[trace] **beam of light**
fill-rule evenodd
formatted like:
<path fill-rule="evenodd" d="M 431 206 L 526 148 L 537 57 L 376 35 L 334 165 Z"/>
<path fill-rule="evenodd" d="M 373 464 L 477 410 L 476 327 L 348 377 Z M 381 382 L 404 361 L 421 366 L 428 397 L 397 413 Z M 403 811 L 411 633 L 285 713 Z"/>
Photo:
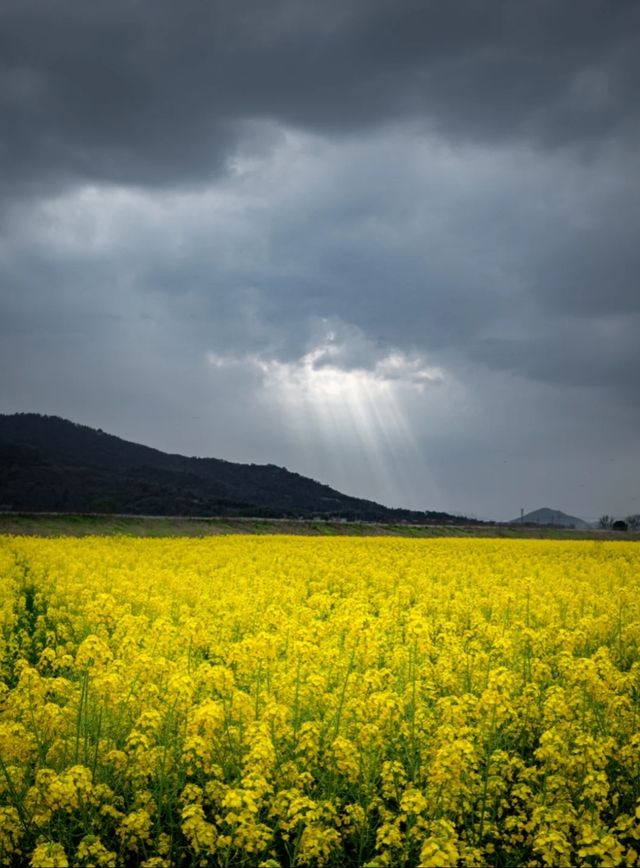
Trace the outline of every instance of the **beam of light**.
<path fill-rule="evenodd" d="M 429 386 L 443 379 L 443 372 L 439 369 L 426 367 L 417 360 L 398 353 L 384 357 L 371 367 L 344 369 L 332 360 L 336 353 L 331 345 L 323 344 L 292 363 L 253 357 L 249 360 L 261 373 L 269 405 L 282 415 L 282 421 L 302 466 L 317 468 L 316 474 L 335 487 L 391 505 L 425 508 L 438 500 L 439 495 L 426 465 L 424 456 L 412 433 L 405 410 L 406 402 L 424 399 Z M 226 364 L 225 360 L 210 353 L 209 361 L 220 368 Z M 417 480 L 421 480 L 425 489 L 423 498 L 416 494 Z"/>

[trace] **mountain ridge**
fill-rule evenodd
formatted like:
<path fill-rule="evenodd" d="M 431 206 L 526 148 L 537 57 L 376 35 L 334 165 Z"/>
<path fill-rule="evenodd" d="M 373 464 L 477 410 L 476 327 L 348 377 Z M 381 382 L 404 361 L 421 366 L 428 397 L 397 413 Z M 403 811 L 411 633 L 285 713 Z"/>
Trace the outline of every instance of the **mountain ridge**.
<path fill-rule="evenodd" d="M 421 511 L 386 507 L 373 501 L 346 495 L 322 483 L 273 464 L 243 464 L 216 458 L 191 457 L 163 452 L 60 417 L 30 413 L 0 414 L 0 507 L 14 511 L 111 512 L 157 515 L 246 515 L 270 517 L 338 518 L 354 520 L 469 523 L 469 519 L 434 510 Z"/>

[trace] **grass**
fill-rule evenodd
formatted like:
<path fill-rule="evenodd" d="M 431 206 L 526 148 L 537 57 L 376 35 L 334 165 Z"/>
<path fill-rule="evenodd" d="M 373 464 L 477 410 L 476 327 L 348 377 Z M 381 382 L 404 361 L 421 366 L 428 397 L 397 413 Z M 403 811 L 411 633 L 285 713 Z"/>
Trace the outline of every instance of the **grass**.
<path fill-rule="evenodd" d="M 340 521 L 222 517 L 141 516 L 117 515 L 34 513 L 0 513 L 0 533 L 22 535 L 53 536 L 122 535 L 136 537 L 202 537 L 225 534 L 287 534 L 311 536 L 392 536 L 409 538 L 454 537 L 573 539 L 612 540 L 640 540 L 640 532 L 620 532 L 597 530 L 575 530 L 556 527 L 534 527 L 500 524 L 465 525 L 431 524 L 422 525 Z"/>

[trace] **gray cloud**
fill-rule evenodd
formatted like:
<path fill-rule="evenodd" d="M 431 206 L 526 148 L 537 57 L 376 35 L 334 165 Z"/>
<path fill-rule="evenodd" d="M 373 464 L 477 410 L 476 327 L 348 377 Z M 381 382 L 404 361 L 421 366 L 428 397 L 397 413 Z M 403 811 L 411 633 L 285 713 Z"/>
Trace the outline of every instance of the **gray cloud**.
<path fill-rule="evenodd" d="M 168 0 L 119 0 L 106 4 L 82 4 L 74 0 L 45 4 L 31 0 L 4 0 L 0 42 L 5 180 L 37 191 L 42 184 L 71 182 L 75 178 L 158 185 L 193 182 L 220 170 L 242 133 L 242 120 L 264 118 L 329 134 L 358 132 L 386 122 L 422 117 L 439 134 L 472 141 L 523 140 L 549 147 L 571 144 L 583 147 L 602 141 L 637 142 L 638 39 L 640 11 L 635 3 L 598 0 L 558 3 L 551 0 L 432 3 L 377 0 L 328 2 L 189 0 L 178 5 Z"/>
<path fill-rule="evenodd" d="M 362 495 L 393 502 L 509 516 L 526 495 L 578 514 L 632 511 L 639 483 L 634 440 L 638 422 L 640 196 L 636 176 L 639 7 L 631 2 L 346 2 L 118 2 L 99 4 L 5 0 L 0 38 L 1 181 L 0 308 L 1 409 L 61 413 L 164 448 L 245 460 L 277 461 Z"/>

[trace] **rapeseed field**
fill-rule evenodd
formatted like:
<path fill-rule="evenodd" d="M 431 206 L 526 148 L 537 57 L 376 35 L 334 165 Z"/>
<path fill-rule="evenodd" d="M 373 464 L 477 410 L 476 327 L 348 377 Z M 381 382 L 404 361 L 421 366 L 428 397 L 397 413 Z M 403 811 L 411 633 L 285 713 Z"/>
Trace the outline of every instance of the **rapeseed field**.
<path fill-rule="evenodd" d="M 227 536 L 204 540 L 107 538 L 45 539 L 0 536 L 0 863 L 9 865 L 44 866 L 402 866 L 635 865 L 640 839 L 640 546 L 632 543 L 434 539 L 428 540 Z"/>

